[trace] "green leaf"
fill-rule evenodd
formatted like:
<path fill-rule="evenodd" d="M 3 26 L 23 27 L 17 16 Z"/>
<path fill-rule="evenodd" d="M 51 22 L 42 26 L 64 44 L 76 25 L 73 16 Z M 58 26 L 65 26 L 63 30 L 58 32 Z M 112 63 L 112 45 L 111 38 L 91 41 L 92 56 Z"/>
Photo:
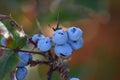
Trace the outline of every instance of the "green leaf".
<path fill-rule="evenodd" d="M 25 46 L 27 39 L 27 37 L 24 33 L 24 32 L 18 29 L 18 26 L 13 26 L 10 24 L 11 20 L 12 19 L 8 19 L 8 20 L 1 21 L 5 24 L 4 25 L 3 27 L 6 27 L 8 31 L 10 36 L 11 36 L 10 39 L 7 39 L 8 44 L 7 42 L 7 47 L 14 49 L 18 47 L 19 48 L 23 48 Z M 21 37 L 21 35 L 22 35 L 22 36 Z"/>
<path fill-rule="evenodd" d="M 25 45 L 27 41 L 27 36 L 23 36 L 25 37 L 21 37 L 18 41 L 17 43 L 19 48 L 23 48 Z"/>
<path fill-rule="evenodd" d="M 10 72 L 14 70 L 16 67 L 19 61 L 18 54 L 13 52 L 12 50 L 7 50 L 7 52 L 6 50 L 4 54 L 1 58 L 0 56 L 0 80 L 7 80 L 9 78 L 10 74 Z"/>
<path fill-rule="evenodd" d="M 1 40 L 3 36 L 1 34 L 0 36 L 0 40 Z"/>

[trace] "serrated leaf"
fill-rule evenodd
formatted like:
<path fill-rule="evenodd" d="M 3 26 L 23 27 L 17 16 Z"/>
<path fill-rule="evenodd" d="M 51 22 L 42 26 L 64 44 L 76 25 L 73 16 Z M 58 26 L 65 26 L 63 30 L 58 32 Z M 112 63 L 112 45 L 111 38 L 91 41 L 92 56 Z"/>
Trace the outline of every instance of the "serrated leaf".
<path fill-rule="evenodd" d="M 20 31 L 20 30 L 15 27 L 17 26 L 13 26 L 9 23 L 13 20 L 8 19 L 3 21 L 1 22 L 3 22 L 5 26 L 2 26 L 8 29 L 7 30 L 8 32 L 7 33 L 11 34 L 9 38 L 8 40 L 7 38 L 7 47 L 14 49 L 18 47 L 19 48 L 23 48 L 26 43 L 27 39 L 26 35 L 25 35 L 24 31 Z M 3 35 L 4 37 L 4 34 Z"/>
<path fill-rule="evenodd" d="M 12 72 L 16 67 L 19 61 L 18 54 L 13 52 L 12 50 L 7 50 L 7 52 L 6 50 L 4 54 L 1 58 L 0 56 L 0 80 L 7 80 L 9 78 L 10 74 L 10 72 Z"/>
<path fill-rule="evenodd" d="M 5 36 L 3 37 L 8 38 L 10 35 L 7 29 L 4 24 L 0 21 L 0 35 Z"/>

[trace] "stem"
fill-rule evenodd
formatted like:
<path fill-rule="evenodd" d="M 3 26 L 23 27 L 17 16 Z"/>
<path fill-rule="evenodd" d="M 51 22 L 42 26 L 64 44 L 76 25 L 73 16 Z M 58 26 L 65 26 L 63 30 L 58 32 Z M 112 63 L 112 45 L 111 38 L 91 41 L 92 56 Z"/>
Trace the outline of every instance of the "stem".
<path fill-rule="evenodd" d="M 50 23 L 48 26 L 54 31 L 56 30 L 52 27 L 51 27 Z"/>
<path fill-rule="evenodd" d="M 47 80 L 51 80 L 52 78 L 53 71 L 53 67 L 51 65 L 50 68 L 47 74 Z"/>
<path fill-rule="evenodd" d="M 61 79 L 62 80 L 70 80 L 70 77 L 68 75 L 69 68 L 66 66 L 65 66 L 64 62 L 54 62 L 53 66 L 53 70 L 55 70 L 59 72 Z"/>
<path fill-rule="evenodd" d="M 37 54 L 41 55 L 45 57 L 46 56 L 45 53 L 47 52 L 39 52 L 33 51 L 21 50 L 17 49 L 18 53 L 19 51 L 22 52 L 26 52 L 30 53 Z"/>
<path fill-rule="evenodd" d="M 31 67 L 34 66 L 38 65 L 39 64 L 44 64 L 49 65 L 49 62 L 47 61 L 42 61 L 38 60 L 36 61 L 30 60 L 29 63 Z"/>
<path fill-rule="evenodd" d="M 58 11 L 57 19 L 57 23 L 56 30 L 59 29 L 60 20 L 59 17 L 59 13 Z"/>
<path fill-rule="evenodd" d="M 7 19 L 11 18 L 9 17 L 11 16 L 5 15 L 0 14 L 0 21 Z"/>
<path fill-rule="evenodd" d="M 49 61 L 51 62 L 55 61 L 54 60 L 53 56 L 50 50 L 48 52 L 49 57 Z"/>
<path fill-rule="evenodd" d="M 10 79 L 8 80 L 14 80 L 14 72 L 13 70 L 10 74 Z"/>
<path fill-rule="evenodd" d="M 0 56 L 4 55 L 3 54 L 3 49 L 0 49 Z"/>
<path fill-rule="evenodd" d="M 54 64 L 49 64 L 50 68 L 47 74 L 47 80 L 51 80 L 52 79 L 52 75 L 54 70 L 53 69 L 53 65 Z M 55 59 L 54 58 L 51 52 L 52 51 L 48 51 L 49 59 L 50 62 L 53 63 Z"/>
<path fill-rule="evenodd" d="M 31 40 L 33 39 L 31 37 L 29 40 L 30 44 L 31 42 L 34 46 L 35 49 L 37 46 L 37 44 Z"/>
<path fill-rule="evenodd" d="M 56 61 L 57 60 L 58 60 L 59 57 L 57 55 L 54 56 Z"/>

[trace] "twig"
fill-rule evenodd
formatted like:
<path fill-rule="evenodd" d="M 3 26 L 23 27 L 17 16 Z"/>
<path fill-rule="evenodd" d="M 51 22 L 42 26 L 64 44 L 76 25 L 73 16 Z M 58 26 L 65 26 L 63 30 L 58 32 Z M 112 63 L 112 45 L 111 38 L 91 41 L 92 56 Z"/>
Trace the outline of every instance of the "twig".
<path fill-rule="evenodd" d="M 49 61 L 52 62 L 54 61 L 54 58 L 50 50 L 48 52 L 49 57 Z"/>
<path fill-rule="evenodd" d="M 50 62 L 48 61 L 42 61 L 38 60 L 36 61 L 30 60 L 28 64 L 30 64 L 31 68 L 33 66 L 39 65 L 37 64 L 44 64 L 49 65 Z"/>
<path fill-rule="evenodd" d="M 47 80 L 51 80 L 52 79 L 52 75 L 54 70 L 53 69 L 53 64 L 48 65 L 50 66 L 49 71 L 47 73 Z M 53 63 L 54 62 L 54 58 L 51 52 L 52 51 L 48 51 L 49 58 L 48 58 L 51 63 Z"/>
<path fill-rule="evenodd" d="M 53 66 L 51 65 L 49 70 L 47 74 L 47 80 L 51 80 L 53 72 Z"/>
<path fill-rule="evenodd" d="M 54 31 L 56 31 L 56 29 L 55 29 L 52 27 L 51 27 L 50 23 L 48 26 Z"/>
<path fill-rule="evenodd" d="M 14 73 L 16 72 L 12 71 L 10 74 L 10 79 L 8 80 L 14 80 Z"/>
<path fill-rule="evenodd" d="M 5 15 L 0 14 L 0 21 L 7 19 L 11 18 L 9 17 L 11 16 Z"/>
<path fill-rule="evenodd" d="M 33 42 L 31 37 L 29 40 L 30 44 L 31 42 L 34 46 L 35 49 L 37 47 L 37 43 Z"/>
<path fill-rule="evenodd" d="M 49 52 L 48 50 L 49 60 L 51 64 L 49 64 L 50 68 L 47 74 L 47 80 L 51 80 L 53 72 L 54 71 L 56 71 L 60 73 L 60 78 L 61 76 L 62 80 L 70 80 L 70 79 L 67 73 L 69 70 L 68 66 L 66 66 L 66 63 L 62 61 L 58 61 L 58 57 L 56 55 L 54 58 L 52 54 L 50 50 Z"/>
<path fill-rule="evenodd" d="M 65 66 L 64 62 L 54 62 L 53 67 L 54 70 L 58 71 L 62 80 L 70 80 L 69 76 L 68 75 L 69 68 Z"/>
<path fill-rule="evenodd" d="M 14 51 L 21 52 L 26 52 L 34 54 L 38 54 L 44 56 L 45 58 L 46 55 L 44 54 L 48 52 L 42 52 L 30 51 L 17 49 Z"/>
<path fill-rule="evenodd" d="M 41 35 L 43 33 L 40 23 L 36 17 L 36 23 L 38 28 L 40 32 Z"/>
<path fill-rule="evenodd" d="M 58 11 L 57 19 L 57 23 L 56 30 L 59 29 L 60 20 L 59 17 L 59 13 Z"/>

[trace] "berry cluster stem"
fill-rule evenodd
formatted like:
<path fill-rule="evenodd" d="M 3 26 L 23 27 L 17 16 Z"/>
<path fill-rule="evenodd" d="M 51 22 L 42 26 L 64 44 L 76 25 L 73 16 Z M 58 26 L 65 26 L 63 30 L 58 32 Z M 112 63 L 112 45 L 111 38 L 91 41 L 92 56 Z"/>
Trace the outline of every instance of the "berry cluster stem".
<path fill-rule="evenodd" d="M 12 71 L 10 74 L 10 79 L 8 80 L 14 80 L 14 73 L 16 72 Z"/>
<path fill-rule="evenodd" d="M 52 66 L 50 66 L 49 71 L 47 73 L 47 80 L 51 80 L 52 78 L 53 70 Z"/>
<path fill-rule="evenodd" d="M 46 55 L 44 54 L 48 52 L 42 52 L 30 51 L 24 50 L 16 49 L 13 51 L 22 52 L 28 52 L 29 53 L 41 55 L 45 57 Z"/>
<path fill-rule="evenodd" d="M 66 66 L 64 62 L 59 62 L 61 61 L 57 62 L 54 62 L 54 67 L 53 65 L 54 71 L 55 69 L 58 73 L 59 72 L 61 79 L 62 80 L 69 80 L 70 79 L 68 75 L 69 68 Z"/>
<path fill-rule="evenodd" d="M 49 62 L 48 61 L 44 61 L 36 60 L 37 61 L 30 60 L 28 64 L 30 64 L 30 67 L 35 66 L 39 64 L 42 64 L 49 65 Z"/>
<path fill-rule="evenodd" d="M 51 80 L 53 72 L 56 71 L 60 73 L 60 76 L 62 80 L 69 80 L 70 79 L 67 73 L 68 73 L 69 70 L 67 66 L 65 66 L 63 61 L 59 61 L 58 57 L 55 56 L 54 58 L 51 52 L 52 51 L 49 51 L 48 55 L 49 53 L 49 60 L 51 64 L 49 64 L 49 68 L 50 67 L 48 72 L 47 75 L 47 80 Z"/>

